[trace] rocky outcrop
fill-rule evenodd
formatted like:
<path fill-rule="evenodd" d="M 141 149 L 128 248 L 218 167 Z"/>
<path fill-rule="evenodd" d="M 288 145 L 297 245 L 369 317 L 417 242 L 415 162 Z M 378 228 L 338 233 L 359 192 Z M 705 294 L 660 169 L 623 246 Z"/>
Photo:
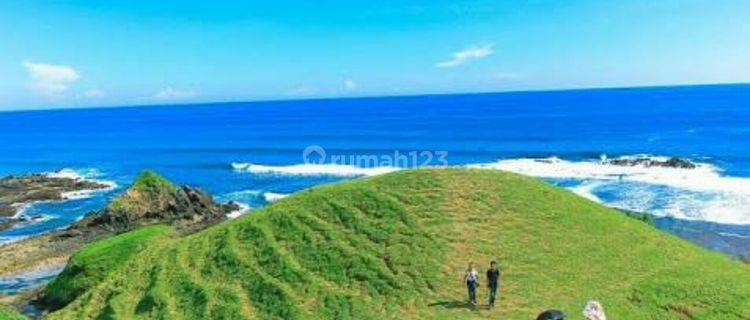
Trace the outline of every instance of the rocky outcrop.
<path fill-rule="evenodd" d="M 654 167 L 678 168 L 683 169 L 693 169 L 698 166 L 689 160 L 675 157 L 669 158 L 669 159 L 646 157 L 628 157 L 624 158 L 608 159 L 603 162 L 606 164 L 621 166 L 631 166 Z"/>
<path fill-rule="evenodd" d="M 127 191 L 114 199 L 102 210 L 90 213 L 67 229 L 0 246 L 0 256 L 3 256 L 3 266 L 0 266 L 0 274 L 66 261 L 69 255 L 83 244 L 111 235 L 131 230 L 142 226 L 160 223 L 169 224 L 182 232 L 191 232 L 226 219 L 227 214 L 241 208 L 235 203 L 222 204 L 215 202 L 211 196 L 195 188 L 175 185 L 151 171 L 143 171 Z"/>
<path fill-rule="evenodd" d="M 10 176 L 0 179 L 0 216 L 8 217 L 16 215 L 18 206 L 29 203 L 41 201 L 47 201 L 64 200 L 67 193 L 109 188 L 110 186 L 99 182 L 80 179 L 39 174 L 32 174 L 21 176 Z"/>
<path fill-rule="evenodd" d="M 165 223 L 173 225 L 179 229 L 198 229 L 225 219 L 227 214 L 241 208 L 235 203 L 222 204 L 216 203 L 210 195 L 196 188 L 185 186 L 178 187 L 155 173 L 150 171 L 143 171 L 127 191 L 110 202 L 108 206 L 99 212 L 91 213 L 67 229 L 65 235 L 69 236 L 87 232 L 108 233 L 117 233 L 133 229 L 141 226 L 159 223 Z"/>

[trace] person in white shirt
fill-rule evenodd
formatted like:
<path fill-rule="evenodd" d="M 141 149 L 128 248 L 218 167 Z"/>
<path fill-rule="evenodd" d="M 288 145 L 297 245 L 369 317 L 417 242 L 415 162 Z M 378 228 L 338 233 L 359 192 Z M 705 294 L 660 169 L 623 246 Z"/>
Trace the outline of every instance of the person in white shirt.
<path fill-rule="evenodd" d="M 471 262 L 468 267 L 466 271 L 464 279 L 468 290 L 469 302 L 474 305 L 478 304 L 477 303 L 476 298 L 476 289 L 479 285 L 479 274 L 475 268 L 473 262 Z"/>
<path fill-rule="evenodd" d="M 584 308 L 583 313 L 585 320 L 606 320 L 606 315 L 605 317 L 604 309 L 599 301 L 592 300 L 587 303 Z"/>

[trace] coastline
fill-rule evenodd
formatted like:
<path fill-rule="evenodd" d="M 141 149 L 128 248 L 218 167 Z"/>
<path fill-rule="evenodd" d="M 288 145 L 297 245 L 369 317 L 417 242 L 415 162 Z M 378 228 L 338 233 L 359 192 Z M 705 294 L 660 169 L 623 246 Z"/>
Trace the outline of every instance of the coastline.
<path fill-rule="evenodd" d="M 597 187 L 590 171 L 571 179 L 565 177 L 553 182 L 565 188 L 579 188 L 579 194 L 593 195 L 607 205 L 681 219 L 734 224 L 747 222 L 748 203 L 717 184 L 733 185 L 729 178 L 746 179 L 750 177 L 746 124 L 750 111 L 746 108 L 749 86 L 720 86 L 641 89 L 451 95 L 399 98 L 216 104 L 208 106 L 189 104 L 172 107 L 66 110 L 5 114 L 0 117 L 0 172 L 7 174 L 30 172 L 51 172 L 63 168 L 96 178 L 103 177 L 125 185 L 144 167 L 153 168 L 171 178 L 204 188 L 213 194 L 257 208 L 267 205 L 274 196 L 264 197 L 263 193 L 289 194 L 321 184 L 332 183 L 371 171 L 338 167 L 326 172 L 339 175 L 324 175 L 311 168 L 292 167 L 301 164 L 300 152 L 307 146 L 320 145 L 331 155 L 384 155 L 398 151 L 446 150 L 451 165 L 491 164 L 504 160 L 557 157 L 578 167 L 605 154 L 610 158 L 644 153 L 683 157 L 714 165 L 719 177 L 713 180 L 711 190 L 686 191 L 675 183 L 677 176 L 660 176 L 651 172 L 639 173 L 639 177 L 656 177 L 651 182 L 672 185 L 667 188 L 641 184 L 634 175 L 621 184 L 609 179 Z M 36 223 L 23 230 L 0 233 L 0 240 L 39 233 L 43 229 L 58 229 L 86 213 L 102 207 L 112 192 L 92 195 L 91 201 L 72 200 L 67 204 L 39 204 L 31 206 L 30 214 L 52 212 L 43 223 Z M 248 170 L 233 170 L 231 163 L 262 165 Z M 309 175 L 291 175 L 293 170 L 308 171 Z M 259 194 L 239 194 L 251 189 Z M 750 233 L 741 229 L 739 235 Z"/>
<path fill-rule="evenodd" d="M 598 162 L 593 160 L 576 162 L 556 158 L 520 159 L 501 160 L 494 163 L 465 165 L 465 167 L 493 170 L 506 170 L 543 178 L 551 183 L 565 188 L 596 202 L 627 211 L 648 212 L 656 222 L 655 226 L 663 231 L 675 234 L 708 248 L 734 256 L 746 258 L 750 256 L 749 234 L 746 239 L 742 228 L 735 230 L 728 226 L 698 219 L 687 220 L 683 223 L 675 223 L 674 217 L 662 215 L 647 208 L 634 211 L 632 207 L 614 204 L 595 194 L 598 188 L 607 187 L 607 182 L 616 188 L 623 188 L 622 183 L 629 181 L 639 182 L 648 181 L 653 183 L 654 179 L 683 179 L 693 174 L 697 174 L 697 179 L 708 175 L 720 180 L 718 169 L 710 164 L 698 162 L 694 164 L 687 159 L 678 161 L 671 157 L 644 155 L 634 155 L 611 158 L 603 158 Z M 4 244 L 22 243 L 14 246 L 7 246 L 11 251 L 22 252 L 29 257 L 25 262 L 18 256 L 13 256 L 5 266 L 0 269 L 0 275 L 6 275 L 14 271 L 24 270 L 34 265 L 44 264 L 55 265 L 68 258 L 71 251 L 81 244 L 65 240 L 53 242 L 49 239 L 59 238 L 60 232 L 51 230 L 46 236 L 42 234 L 16 238 Z M 341 170 L 342 166 L 319 165 L 312 167 L 303 165 L 281 166 L 267 166 L 262 166 L 264 172 L 282 176 L 323 176 L 335 173 L 354 177 L 382 175 L 402 168 L 358 168 L 355 174 L 350 170 Z M 246 194 L 262 199 L 268 205 L 285 197 L 289 194 L 266 191 L 259 191 Z M 235 218 L 249 212 L 250 206 L 237 201 L 239 208 L 227 214 L 227 218 Z M 250 174 L 245 171 L 250 165 L 233 165 L 233 169 L 239 174 Z M 60 176 L 82 178 L 71 170 L 58 171 Z M 584 182 L 579 185 L 567 185 L 567 178 L 574 178 Z M 95 195 L 87 191 L 75 191 L 73 195 L 90 196 Z M 42 241 L 55 244 L 48 247 L 41 245 Z M 653 175 L 652 179 L 644 176 L 649 174 Z M 675 165 L 668 162 L 677 161 Z M 729 180 L 740 179 L 728 177 Z M 548 177 L 554 173 L 554 178 Z M 267 173 L 253 173 L 262 175 Z"/>
<path fill-rule="evenodd" d="M 32 207 L 42 204 L 59 203 L 90 198 L 96 195 L 114 190 L 118 185 L 112 181 L 94 179 L 86 175 L 82 175 L 70 169 L 61 169 L 53 172 L 36 173 L 13 176 L 0 177 L 0 208 L 5 214 L 1 222 L 0 231 L 12 228 L 15 224 L 28 223 L 38 223 L 49 218 L 49 211 L 30 215 L 26 212 Z M 0 244 L 22 240 L 29 236 L 6 239 L 0 238 Z"/>
<path fill-rule="evenodd" d="M 247 213 L 249 208 L 232 202 L 226 203 L 215 202 L 212 196 L 192 187 L 175 185 L 153 172 L 144 170 L 124 193 L 111 200 L 104 208 L 91 212 L 69 225 L 55 230 L 51 230 L 16 241 L 0 244 L 0 253 L 3 257 L 3 262 L 0 266 L 0 291 L 13 294 L 20 290 L 18 283 L 25 284 L 29 286 L 42 284 L 54 274 L 58 266 L 65 266 L 74 252 L 85 245 L 98 240 L 149 225 L 162 224 L 172 225 L 178 232 L 188 233 L 197 231 L 236 215 Z M 53 274 L 38 272 L 41 270 L 48 270 Z"/>
<path fill-rule="evenodd" d="M 112 303 L 69 297 L 61 300 L 73 303 L 50 315 L 53 319 L 109 313 L 129 318 L 145 289 L 159 285 L 147 280 L 154 270 L 165 276 L 155 280 L 165 285 L 191 279 L 190 288 L 200 291 L 216 286 L 238 287 L 256 284 L 267 274 L 276 282 L 301 284 L 294 267 L 300 264 L 315 276 L 302 280 L 303 288 L 290 287 L 317 297 L 350 281 L 316 284 L 316 280 L 339 274 L 335 267 L 350 261 L 373 278 L 364 277 L 358 272 L 342 274 L 357 278 L 367 302 L 400 294 L 409 298 L 423 297 L 406 304 L 424 307 L 422 315 L 443 314 L 452 319 L 467 313 L 464 308 L 442 308 L 441 301 L 456 296 L 455 271 L 464 269 L 467 256 L 484 261 L 497 258 L 504 265 L 506 290 L 503 308 L 473 311 L 475 316 L 514 314 L 509 318 L 522 318 L 532 312 L 526 306 L 547 307 L 551 298 L 535 289 L 541 287 L 553 292 L 553 304 L 571 311 L 578 303 L 562 297 L 575 296 L 576 301 L 594 296 L 613 305 L 629 305 L 627 309 L 609 309 L 620 318 L 637 310 L 639 316 L 684 314 L 678 310 L 661 308 L 662 297 L 682 305 L 693 305 L 695 299 L 711 299 L 712 305 L 700 305 L 702 310 L 718 314 L 732 306 L 745 306 L 736 297 L 750 291 L 750 285 L 735 280 L 750 271 L 747 266 L 664 233 L 615 211 L 533 178 L 496 170 L 446 169 L 405 170 L 381 176 L 318 187 L 257 211 L 254 216 L 223 223 L 178 241 L 167 241 L 146 248 L 119 266 L 128 266 L 127 273 L 110 266 L 114 279 L 103 280 L 109 285 L 90 286 L 93 296 L 116 296 Z M 289 310 L 299 310 L 298 314 L 330 315 L 328 309 L 339 310 L 339 304 L 306 304 L 285 292 L 253 287 L 249 300 L 270 314 L 282 316 Z M 183 287 L 166 285 L 163 298 L 182 302 L 186 297 Z M 207 314 L 203 304 L 190 304 L 176 312 L 187 314 Z M 214 303 L 237 300 L 218 295 L 187 295 L 202 302 L 205 297 Z M 330 232 L 322 234 L 309 231 L 307 224 L 295 221 L 310 221 Z M 76 264 L 97 263 L 89 258 L 104 251 L 91 250 Z M 276 303 L 266 303 L 270 294 L 289 302 L 281 310 Z M 409 273 L 388 271 L 409 270 L 425 279 L 437 279 L 432 283 L 416 280 Z M 337 261 L 321 267 L 320 252 Z M 65 289 L 76 282 L 68 276 L 68 281 L 54 285 Z M 398 244 L 383 247 L 383 237 L 390 237 Z M 350 245 L 355 241 L 363 245 L 353 256 Z M 342 298 L 357 303 L 359 294 Z M 152 305 L 157 310 L 167 310 L 159 305 Z M 356 218 L 342 221 L 342 215 Z M 591 282 L 599 284 L 592 292 Z M 379 264 L 384 254 L 388 261 Z M 399 276 L 399 281 L 386 281 Z"/>

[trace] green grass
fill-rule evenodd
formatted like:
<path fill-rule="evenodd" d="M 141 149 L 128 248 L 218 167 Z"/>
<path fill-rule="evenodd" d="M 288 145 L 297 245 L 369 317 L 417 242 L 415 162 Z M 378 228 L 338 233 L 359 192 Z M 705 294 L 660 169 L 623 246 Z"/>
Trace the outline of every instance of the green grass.
<path fill-rule="evenodd" d="M 1 304 L 0 305 L 0 320 L 23 320 L 28 319 L 22 315 L 15 310 L 8 307 L 6 307 Z"/>
<path fill-rule="evenodd" d="M 148 247 L 154 242 L 166 237 L 170 230 L 169 226 L 154 225 L 112 237 L 86 245 L 73 255 L 65 269 L 45 288 L 45 302 L 53 309 L 65 306 L 87 290 L 108 277 L 118 268 L 122 267 L 126 261 Z"/>
<path fill-rule="evenodd" d="M 175 190 L 176 186 L 166 179 L 154 172 L 150 170 L 144 170 L 137 176 L 132 185 L 131 188 L 138 190 L 145 190 L 154 191 L 163 189 L 170 190 Z"/>
<path fill-rule="evenodd" d="M 546 308 L 560 308 L 576 319 L 587 299 L 602 301 L 610 319 L 750 319 L 750 267 L 661 232 L 640 221 L 535 179 L 498 171 L 454 169 L 408 170 L 383 176 L 318 187 L 295 194 L 261 210 L 183 238 L 149 242 L 149 246 L 126 261 L 65 308 L 49 316 L 53 319 L 91 318 L 102 319 L 418 319 L 530 319 Z M 461 275 L 467 263 L 475 260 L 483 269 L 491 259 L 499 260 L 503 272 L 499 305 L 493 310 L 466 307 Z M 485 298 L 484 287 L 480 287 L 480 297 Z"/>
<path fill-rule="evenodd" d="M 121 209 L 127 211 L 143 211 L 145 206 L 151 203 L 161 204 L 170 199 L 172 193 L 174 193 L 179 188 L 166 179 L 154 172 L 149 170 L 143 170 L 136 178 L 131 186 L 126 193 L 114 199 L 109 205 L 110 209 Z"/>

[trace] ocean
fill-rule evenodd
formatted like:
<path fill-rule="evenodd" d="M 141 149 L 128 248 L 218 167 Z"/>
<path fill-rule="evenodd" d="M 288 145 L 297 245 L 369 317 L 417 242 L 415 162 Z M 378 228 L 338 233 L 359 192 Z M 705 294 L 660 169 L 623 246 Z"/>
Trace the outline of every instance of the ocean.
<path fill-rule="evenodd" d="M 294 192 L 320 184 L 385 173 L 404 166 L 447 165 L 509 170 L 539 177 L 603 204 L 653 214 L 656 227 L 712 249 L 735 255 L 750 256 L 750 85 L 699 86 L 523 92 L 292 101 L 250 102 L 12 112 L 0 112 L 0 175 L 51 173 L 113 182 L 113 189 L 79 195 L 67 201 L 38 203 L 27 206 L 21 212 L 32 220 L 0 232 L 1 243 L 64 227 L 87 213 L 102 208 L 108 199 L 123 191 L 140 171 L 149 168 L 176 182 L 199 187 L 223 201 L 235 200 L 256 209 Z M 602 160 L 640 155 L 651 157 L 682 157 L 699 164 L 695 169 L 613 167 Z M 384 165 L 382 160 L 406 155 L 407 162 Z M 315 151 L 316 161 L 305 163 L 304 152 L 312 147 Z M 371 157 L 364 161 L 356 156 Z"/>

